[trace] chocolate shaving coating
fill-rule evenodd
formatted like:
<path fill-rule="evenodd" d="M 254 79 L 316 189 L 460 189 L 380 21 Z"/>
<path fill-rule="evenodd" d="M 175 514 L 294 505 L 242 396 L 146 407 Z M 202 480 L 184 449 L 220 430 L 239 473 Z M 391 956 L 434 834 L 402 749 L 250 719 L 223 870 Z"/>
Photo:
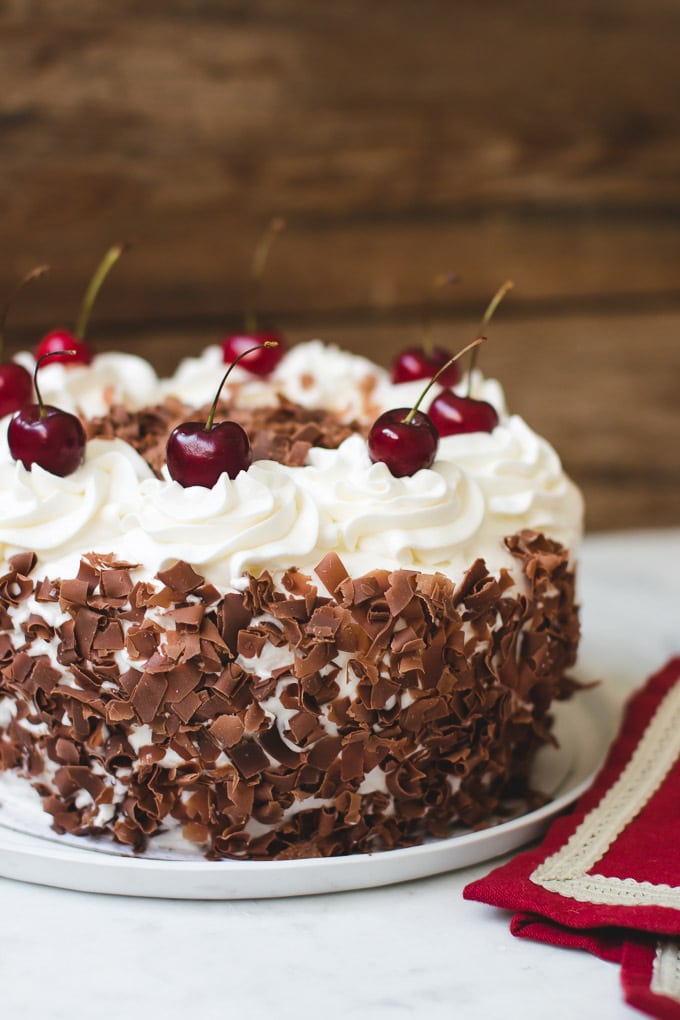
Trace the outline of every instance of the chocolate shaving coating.
<path fill-rule="evenodd" d="M 214 858 L 286 859 L 343 854 L 412 845 L 428 834 L 443 837 L 459 826 L 482 827 L 502 808 L 505 795 L 526 792 L 528 771 L 536 749 L 552 740 L 550 704 L 576 689 L 566 673 L 574 662 L 579 630 L 568 551 L 542 535 L 527 531 L 507 538 L 519 580 L 504 571 L 495 578 L 478 559 L 456 586 L 443 575 L 401 570 L 350 577 L 336 554 L 327 555 L 318 568 L 321 592 L 313 579 L 291 568 L 277 586 L 267 573 L 249 579 L 245 592 L 220 595 L 188 564 L 180 562 L 160 573 L 155 584 L 135 583 L 133 566 L 100 556 L 84 557 L 78 577 L 54 582 L 32 576 L 34 557 L 16 557 L 0 584 L 0 698 L 9 698 L 16 712 L 0 735 L 0 768 L 16 770 L 37 788 L 58 832 L 105 833 L 142 851 L 159 831 L 173 823 Z M 41 604 L 57 603 L 69 618 L 53 631 L 38 613 L 15 632 L 12 623 L 13 608 L 32 592 Z M 35 641 L 54 640 L 56 659 L 30 651 Z M 275 670 L 261 666 L 273 646 L 279 650 Z M 123 648 L 132 666 L 120 668 Z"/>

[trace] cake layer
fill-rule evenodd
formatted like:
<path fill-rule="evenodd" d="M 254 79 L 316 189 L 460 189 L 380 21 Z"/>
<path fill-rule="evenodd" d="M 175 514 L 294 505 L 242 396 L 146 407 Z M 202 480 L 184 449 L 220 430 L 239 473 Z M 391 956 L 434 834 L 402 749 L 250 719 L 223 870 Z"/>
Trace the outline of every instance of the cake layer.
<path fill-rule="evenodd" d="M 248 578 L 242 592 L 221 592 L 187 563 L 177 563 L 150 581 L 136 567 L 96 553 L 84 557 L 75 577 L 47 580 L 29 554 L 15 557 L 0 584 L 0 766 L 17 770 L 38 789 L 58 831 L 86 834 L 106 832 L 141 851 L 160 830 L 174 825 L 212 856 L 263 859 L 320 856 L 395 847 L 487 822 L 508 792 L 521 792 L 535 749 L 550 739 L 549 703 L 572 690 L 564 672 L 573 664 L 579 634 L 568 550 L 540 534 L 525 531 L 507 538 L 507 551 L 518 570 L 490 575 L 482 559 L 473 562 L 457 584 L 442 574 L 403 569 L 350 576 L 337 554 L 328 553 L 312 575 L 288 568 L 276 582 L 266 571 Z"/>

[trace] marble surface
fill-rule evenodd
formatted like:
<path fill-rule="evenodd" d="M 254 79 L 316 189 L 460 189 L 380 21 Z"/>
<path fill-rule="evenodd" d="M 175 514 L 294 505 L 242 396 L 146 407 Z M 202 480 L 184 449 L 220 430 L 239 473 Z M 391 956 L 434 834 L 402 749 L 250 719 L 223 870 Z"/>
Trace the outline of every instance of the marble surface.
<path fill-rule="evenodd" d="M 641 1015 L 622 1004 L 618 967 L 583 954 L 512 939 L 506 914 L 462 899 L 463 885 L 489 870 L 488 863 L 453 873 L 374 890 L 276 900 L 209 902 L 98 896 L 0 880 L 3 925 L 0 930 L 0 964 L 4 1016 L 26 1020 L 115 1020 L 127 1016 L 182 1020 L 233 1015 L 246 1018 L 272 1012 L 278 1020 L 415 1017 L 473 1020 L 545 1020 L 548 1010 L 552 1020 L 620 1020 Z M 675 568 L 680 560 L 680 531 L 599 536 L 586 542 L 582 575 L 584 634 L 580 672 L 629 690 L 680 649 L 680 581 Z"/>

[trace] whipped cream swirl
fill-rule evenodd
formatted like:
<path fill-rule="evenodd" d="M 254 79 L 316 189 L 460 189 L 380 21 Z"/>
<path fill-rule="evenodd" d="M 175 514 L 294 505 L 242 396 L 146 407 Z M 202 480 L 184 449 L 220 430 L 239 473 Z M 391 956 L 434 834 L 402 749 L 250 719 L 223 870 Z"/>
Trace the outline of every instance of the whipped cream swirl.
<path fill-rule="evenodd" d="M 94 440 L 87 444 L 85 463 L 75 473 L 63 478 L 52 474 L 35 465 L 28 471 L 20 462 L 4 461 L 0 464 L 0 489 L 4 495 L 0 503 L 0 548 L 5 559 L 18 552 L 28 550 L 36 552 L 47 576 L 76 576 L 81 555 L 90 551 L 120 555 L 124 519 L 133 503 L 137 500 L 141 482 L 154 474 L 144 460 L 123 440 Z"/>
<path fill-rule="evenodd" d="M 223 390 L 224 398 L 243 407 L 276 405 L 279 395 L 308 408 L 323 408 L 333 412 L 345 423 L 355 419 L 365 422 L 371 421 L 382 408 L 374 395 L 379 389 L 390 392 L 389 373 L 367 359 L 318 340 L 298 344 L 287 351 L 268 379 L 255 377 L 239 364 L 234 367 Z M 212 344 L 197 357 L 184 359 L 172 377 L 160 381 L 160 391 L 164 396 L 171 395 L 197 406 L 210 403 L 214 397 L 215 381 L 224 371 L 221 347 Z"/>
<path fill-rule="evenodd" d="M 440 461 L 410 477 L 395 478 L 385 464 L 370 461 L 365 441 L 360 436 L 351 436 L 336 450 L 311 449 L 309 456 L 309 466 L 301 470 L 298 482 L 312 495 L 324 518 L 324 543 L 328 549 L 336 549 L 352 572 L 370 569 L 377 565 L 390 567 L 409 566 L 432 569 L 450 567 L 457 558 L 457 553 L 481 527 L 485 509 L 482 493 L 453 462 Z"/>
<path fill-rule="evenodd" d="M 148 361 L 135 355 L 113 352 L 95 354 L 91 365 L 60 363 L 48 360 L 41 365 L 39 385 L 45 403 L 54 405 L 64 410 L 90 417 L 104 416 L 113 404 L 121 403 L 130 410 L 136 410 L 155 402 L 158 398 L 158 377 Z M 15 359 L 31 373 L 35 370 L 35 360 L 30 352 L 20 352 Z"/>
<path fill-rule="evenodd" d="M 184 488 L 168 476 L 143 482 L 139 488 L 139 506 L 128 515 L 125 523 L 129 531 L 126 542 L 128 548 L 139 541 L 144 563 L 154 562 L 159 566 L 180 559 L 190 562 L 213 583 L 226 587 L 236 586 L 243 572 L 259 573 L 261 569 L 282 570 L 299 563 L 314 564 L 319 560 L 319 511 L 314 502 L 296 482 L 291 469 L 270 461 L 259 461 L 233 479 L 223 474 L 212 489 Z"/>

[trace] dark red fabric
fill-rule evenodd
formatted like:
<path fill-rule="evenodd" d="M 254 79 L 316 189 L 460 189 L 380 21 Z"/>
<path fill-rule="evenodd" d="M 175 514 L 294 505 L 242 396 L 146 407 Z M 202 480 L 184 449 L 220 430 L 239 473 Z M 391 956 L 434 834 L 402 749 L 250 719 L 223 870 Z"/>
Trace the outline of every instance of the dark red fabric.
<path fill-rule="evenodd" d="M 530 879 L 534 869 L 565 845 L 585 817 L 593 810 L 624 769 L 664 697 L 680 680 L 680 657 L 672 660 L 628 701 L 620 731 L 598 776 L 570 813 L 554 821 L 541 845 L 515 857 L 483 878 L 467 885 L 463 896 L 516 912 L 510 925 L 513 935 L 559 946 L 584 949 L 600 957 L 622 965 L 622 983 L 627 1001 L 650 1015 L 668 1020 L 680 1020 L 680 999 L 654 993 L 649 986 L 657 943 L 664 936 L 680 936 L 680 910 L 674 906 L 586 903 L 546 889 Z M 679 889 L 680 885 L 680 755 L 659 787 L 632 821 L 623 830 L 589 873 Z"/>
<path fill-rule="evenodd" d="M 620 963 L 622 959 L 624 936 L 624 930 L 619 928 L 603 928 L 577 929 L 569 928 L 535 915 L 518 913 L 513 916 L 510 923 L 510 932 L 517 937 L 539 941 L 566 948 L 584 949 L 604 960 Z"/>
<path fill-rule="evenodd" d="M 655 941 L 640 941 L 628 940 L 623 947 L 621 981 L 627 1003 L 647 1014 L 660 1020 L 677 1020 L 680 1015 L 680 1005 L 677 1000 L 653 992 L 650 987 L 654 959 L 656 951 Z"/>

